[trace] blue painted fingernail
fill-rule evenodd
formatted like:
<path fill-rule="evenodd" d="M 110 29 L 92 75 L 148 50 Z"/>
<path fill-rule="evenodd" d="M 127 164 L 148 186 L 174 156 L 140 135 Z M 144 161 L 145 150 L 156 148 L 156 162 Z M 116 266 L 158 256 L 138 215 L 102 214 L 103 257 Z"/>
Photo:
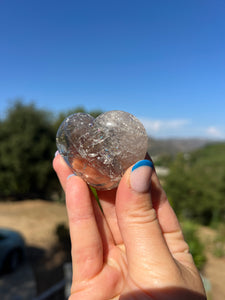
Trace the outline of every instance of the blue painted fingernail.
<path fill-rule="evenodd" d="M 55 153 L 55 158 L 59 153 L 58 149 Z"/>
<path fill-rule="evenodd" d="M 132 172 L 136 169 L 142 166 L 147 166 L 152 168 L 153 170 L 153 163 L 149 160 L 142 160 L 138 162 L 132 167 Z"/>
<path fill-rule="evenodd" d="M 153 169 L 153 164 L 151 161 L 147 160 L 142 160 L 138 162 L 132 167 L 132 170 L 130 176 L 130 185 L 133 190 L 139 193 L 145 193 L 149 191 L 151 182 L 151 177 Z"/>
<path fill-rule="evenodd" d="M 70 174 L 67 178 L 68 181 L 71 177 L 76 176 L 75 174 Z"/>

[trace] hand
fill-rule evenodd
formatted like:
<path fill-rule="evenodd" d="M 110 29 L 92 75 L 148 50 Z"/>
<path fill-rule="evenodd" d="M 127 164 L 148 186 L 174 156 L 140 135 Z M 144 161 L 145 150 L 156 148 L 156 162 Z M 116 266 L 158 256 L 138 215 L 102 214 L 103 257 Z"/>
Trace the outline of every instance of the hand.
<path fill-rule="evenodd" d="M 66 195 L 66 201 L 69 223 L 72 248 L 72 256 L 73 276 L 70 300 L 81 300 L 135 299 L 174 300 L 197 299 L 202 300 L 206 299 L 202 282 L 186 243 L 183 238 L 181 228 L 175 215 L 160 184 L 151 161 L 145 160 L 135 164 L 134 168 L 130 167 L 123 176 L 117 189 L 109 191 L 102 191 L 97 194 L 103 210 L 103 213 L 88 186 L 79 176 L 71 176 L 71 170 L 58 153 L 54 160 L 53 165 Z"/>

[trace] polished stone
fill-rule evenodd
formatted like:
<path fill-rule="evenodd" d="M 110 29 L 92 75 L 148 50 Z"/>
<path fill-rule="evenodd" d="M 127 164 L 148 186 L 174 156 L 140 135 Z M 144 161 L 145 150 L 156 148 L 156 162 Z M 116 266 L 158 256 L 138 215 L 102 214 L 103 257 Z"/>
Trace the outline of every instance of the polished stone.
<path fill-rule="evenodd" d="M 116 187 L 127 168 L 139 160 L 144 159 L 147 151 L 148 141 L 148 137 L 145 129 L 142 123 L 135 117 L 129 113 L 115 110 L 106 112 L 100 115 L 95 119 L 88 114 L 82 113 L 78 113 L 68 116 L 59 127 L 56 138 L 57 147 L 60 153 L 76 175 L 80 176 L 90 185 L 94 187 L 98 190 L 109 190 Z"/>

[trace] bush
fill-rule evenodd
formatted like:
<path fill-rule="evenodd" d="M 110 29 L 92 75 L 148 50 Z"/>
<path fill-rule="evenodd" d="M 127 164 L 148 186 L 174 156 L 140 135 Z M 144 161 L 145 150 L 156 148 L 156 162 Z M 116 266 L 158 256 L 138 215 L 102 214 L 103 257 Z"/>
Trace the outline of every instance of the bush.
<path fill-rule="evenodd" d="M 4 120 L 0 120 L 0 196 L 5 197 L 25 198 L 26 197 L 41 197 L 45 198 L 51 186 L 51 182 L 53 178 L 53 173 L 51 161 L 55 151 L 55 133 L 52 124 L 51 114 L 45 111 L 39 110 L 32 104 L 28 105 L 24 105 L 18 100 L 8 111 Z"/>

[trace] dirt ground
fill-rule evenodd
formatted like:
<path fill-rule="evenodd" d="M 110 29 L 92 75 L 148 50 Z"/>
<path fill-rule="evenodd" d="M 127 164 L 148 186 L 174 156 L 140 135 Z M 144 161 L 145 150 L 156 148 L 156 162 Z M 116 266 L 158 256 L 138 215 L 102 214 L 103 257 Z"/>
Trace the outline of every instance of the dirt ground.
<path fill-rule="evenodd" d="M 63 224 L 67 225 L 67 217 L 65 205 L 57 203 L 55 203 L 39 200 L 26 200 L 28 201 L 16 202 L 0 202 L 0 227 L 5 227 L 16 230 L 22 234 L 25 240 L 27 248 L 27 258 L 28 262 L 31 266 L 36 283 L 37 296 L 39 295 L 49 288 L 63 279 L 63 264 L 70 259 L 70 253 L 66 253 L 59 245 L 56 233 L 55 232 L 58 224 Z"/>
<path fill-rule="evenodd" d="M 48 288 L 53 284 L 58 282 L 63 276 L 62 264 L 70 258 L 58 245 L 57 237 L 55 231 L 58 224 L 63 224 L 67 225 L 67 216 L 64 204 L 55 203 L 38 200 L 29 200 L 21 202 L 0 202 L 0 227 L 6 227 L 17 230 L 24 236 L 28 249 L 28 258 L 31 263 L 37 283 L 37 289 L 39 294 Z M 203 271 L 203 274 L 210 282 L 212 289 L 210 300 L 220 300 L 225 299 L 225 257 L 221 258 L 217 258 L 213 256 L 209 248 L 207 248 L 207 262 Z M 200 234 L 201 239 L 208 243 L 212 241 L 216 233 L 211 229 L 202 227 Z"/>
<path fill-rule="evenodd" d="M 215 240 L 216 232 L 217 231 L 210 229 L 212 228 L 205 227 L 201 227 L 200 231 L 199 232 L 199 236 L 206 246 L 206 250 L 207 262 L 205 265 L 203 272 L 202 272 L 204 276 L 210 280 L 210 283 L 212 288 L 211 297 L 209 297 L 209 300 L 220 300 L 225 299 L 225 257 L 218 258 L 213 255 L 212 252 L 213 241 Z"/>

